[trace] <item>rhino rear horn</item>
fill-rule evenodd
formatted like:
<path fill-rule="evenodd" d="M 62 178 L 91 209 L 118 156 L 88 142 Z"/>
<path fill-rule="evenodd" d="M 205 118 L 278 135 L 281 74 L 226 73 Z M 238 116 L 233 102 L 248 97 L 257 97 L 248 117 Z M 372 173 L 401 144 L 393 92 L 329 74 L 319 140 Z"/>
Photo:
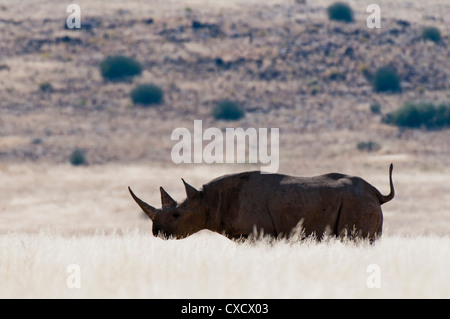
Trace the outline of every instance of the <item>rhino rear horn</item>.
<path fill-rule="evenodd" d="M 148 217 L 152 220 L 153 220 L 156 214 L 157 210 L 157 209 L 146 203 L 137 197 L 133 192 L 129 186 L 128 189 L 131 195 L 136 202 L 141 208 Z"/>
<path fill-rule="evenodd" d="M 162 206 L 163 209 L 167 208 L 176 207 L 177 204 L 175 200 L 165 191 L 163 187 L 160 187 L 161 198 Z"/>
<path fill-rule="evenodd" d="M 192 199 L 198 196 L 200 192 L 192 186 L 185 182 L 185 181 L 182 177 L 182 180 L 184 184 L 186 191 L 187 197 L 191 199 Z"/>

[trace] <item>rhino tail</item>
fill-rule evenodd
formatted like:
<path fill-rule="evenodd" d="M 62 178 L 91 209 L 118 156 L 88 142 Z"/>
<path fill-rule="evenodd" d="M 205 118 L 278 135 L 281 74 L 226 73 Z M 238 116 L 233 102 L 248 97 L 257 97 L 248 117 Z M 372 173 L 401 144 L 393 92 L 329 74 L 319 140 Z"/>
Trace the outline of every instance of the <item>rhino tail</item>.
<path fill-rule="evenodd" d="M 393 183 L 392 178 L 393 165 L 391 162 L 389 169 L 389 175 L 390 189 L 390 193 L 387 195 L 382 195 L 379 191 L 377 195 L 381 205 L 393 199 L 395 195 L 395 192 Z"/>

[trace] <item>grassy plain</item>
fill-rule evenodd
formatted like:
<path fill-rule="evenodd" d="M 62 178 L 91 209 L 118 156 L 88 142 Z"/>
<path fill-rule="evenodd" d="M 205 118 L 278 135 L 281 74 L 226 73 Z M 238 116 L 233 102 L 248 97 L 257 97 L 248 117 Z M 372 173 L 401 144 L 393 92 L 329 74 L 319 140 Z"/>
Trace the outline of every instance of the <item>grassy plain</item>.
<path fill-rule="evenodd" d="M 168 241 L 153 237 L 149 233 L 132 232 L 66 236 L 49 232 L 42 232 L 38 234 L 0 234 L 0 276 L 1 280 L 0 297 L 49 298 L 450 298 L 447 270 L 450 266 L 450 238 L 433 236 L 385 237 L 375 245 L 346 243 L 334 240 L 322 242 L 277 242 L 235 243 L 217 234 L 204 232 L 179 241 Z M 74 271 L 71 265 L 78 266 L 80 288 L 71 288 Z"/>
<path fill-rule="evenodd" d="M 449 210 L 448 173 L 401 171 L 401 165 L 393 172 L 397 195 L 393 201 L 384 205 L 384 236 L 376 245 L 344 243 L 332 239 L 321 243 L 305 242 L 268 241 L 241 243 L 233 242 L 218 234 L 204 231 L 183 240 L 164 240 L 151 236 L 151 223 L 139 210 L 128 194 L 126 186 L 130 185 L 146 200 L 159 208 L 160 203 L 158 186 L 162 185 L 179 202 L 185 198 L 181 177 L 198 187 L 217 175 L 246 169 L 242 167 L 195 166 L 191 169 L 167 166 L 163 167 L 108 165 L 93 167 L 83 167 L 10 164 L 1 166 L 0 177 L 3 186 L 0 207 L 0 297 L 113 298 L 302 298 L 433 298 L 450 297 L 447 269 L 450 265 Z M 386 193 L 388 189 L 387 167 L 382 169 L 366 168 L 364 178 Z M 68 288 L 67 281 L 71 275 L 67 267 L 74 264 L 79 266 L 81 288 Z M 372 274 L 371 264 L 379 266 L 380 288 L 368 288 L 367 282 Z"/>

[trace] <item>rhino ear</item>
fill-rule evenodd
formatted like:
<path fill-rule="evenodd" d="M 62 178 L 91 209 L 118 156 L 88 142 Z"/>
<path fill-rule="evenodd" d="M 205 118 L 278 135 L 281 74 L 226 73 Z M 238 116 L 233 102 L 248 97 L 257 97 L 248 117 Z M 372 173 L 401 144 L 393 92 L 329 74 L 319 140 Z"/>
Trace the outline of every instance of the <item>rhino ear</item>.
<path fill-rule="evenodd" d="M 129 186 L 128 189 L 131 195 L 136 202 L 150 219 L 153 220 L 156 214 L 157 210 L 157 209 L 146 203 L 137 197 L 133 192 Z"/>
<path fill-rule="evenodd" d="M 196 197 L 200 194 L 200 191 L 199 191 L 184 181 L 183 177 L 182 180 L 184 184 L 186 191 L 187 197 L 191 199 L 192 199 Z"/>
<path fill-rule="evenodd" d="M 160 187 L 161 198 L 162 206 L 163 209 L 167 208 L 176 207 L 177 204 L 175 200 L 171 198 L 171 196 L 162 188 L 164 187 Z"/>

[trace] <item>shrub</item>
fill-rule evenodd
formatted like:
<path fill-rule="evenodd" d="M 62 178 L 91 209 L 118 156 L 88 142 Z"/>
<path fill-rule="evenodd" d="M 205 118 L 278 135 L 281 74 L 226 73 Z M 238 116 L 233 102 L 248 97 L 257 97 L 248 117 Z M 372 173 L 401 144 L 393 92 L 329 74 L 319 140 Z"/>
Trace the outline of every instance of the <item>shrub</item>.
<path fill-rule="evenodd" d="M 381 149 L 381 146 L 377 143 L 373 141 L 369 141 L 365 142 L 359 142 L 357 145 L 357 149 L 361 151 L 365 151 L 370 152 L 377 151 Z"/>
<path fill-rule="evenodd" d="M 315 96 L 323 91 L 322 90 L 322 89 L 320 85 L 316 84 L 316 85 L 311 86 L 310 90 L 310 94 L 313 96 Z"/>
<path fill-rule="evenodd" d="M 344 74 L 338 70 L 330 70 L 328 73 L 328 78 L 333 81 L 345 80 L 346 77 L 345 74 Z"/>
<path fill-rule="evenodd" d="M 70 157 L 70 162 L 73 166 L 77 166 L 86 165 L 87 163 L 86 158 L 85 151 L 81 149 L 75 149 L 72 153 Z"/>
<path fill-rule="evenodd" d="M 416 86 L 415 92 L 417 92 L 417 93 L 422 95 L 423 94 L 425 93 L 426 89 L 424 86 L 418 86 L 417 88 Z"/>
<path fill-rule="evenodd" d="M 245 112 L 244 111 L 238 103 L 227 99 L 219 102 L 215 107 L 213 111 L 213 114 L 214 118 L 218 120 L 221 119 L 229 121 L 236 120 L 240 119 L 245 116 Z"/>
<path fill-rule="evenodd" d="M 100 67 L 100 71 L 104 79 L 119 81 L 117 80 L 123 80 L 130 77 L 142 74 L 142 67 L 140 63 L 135 59 L 124 56 L 119 55 L 117 56 L 108 56 L 101 62 Z"/>
<path fill-rule="evenodd" d="M 408 102 L 401 108 L 390 114 L 385 121 L 389 124 L 392 124 L 403 127 L 418 128 L 423 126 L 429 129 L 436 129 L 446 127 L 450 127 L 450 104 L 445 104 L 435 105 L 432 103 L 423 102 L 415 103 Z"/>
<path fill-rule="evenodd" d="M 336 2 L 328 7 L 327 10 L 330 21 L 331 20 L 341 21 L 349 23 L 349 22 L 353 22 L 353 11 L 351 7 L 347 4 L 342 2 Z"/>
<path fill-rule="evenodd" d="M 374 103 L 370 105 L 370 110 L 372 114 L 377 114 L 375 115 L 381 114 L 381 106 L 379 105 L 380 104 Z"/>
<path fill-rule="evenodd" d="M 164 93 L 162 89 L 156 85 L 152 84 L 142 84 L 137 86 L 132 90 L 131 94 L 131 98 L 134 104 L 140 104 L 145 106 L 156 105 L 162 103 L 163 99 Z"/>
<path fill-rule="evenodd" d="M 51 83 L 49 82 L 43 82 L 41 83 L 40 83 L 39 87 L 40 91 L 44 93 L 53 92 L 53 87 Z"/>
<path fill-rule="evenodd" d="M 377 92 L 397 92 L 401 91 L 401 81 L 395 69 L 390 67 L 382 67 L 377 70 L 374 76 L 373 82 L 374 90 Z"/>
<path fill-rule="evenodd" d="M 422 35 L 424 40 L 429 40 L 437 43 L 438 42 L 441 40 L 441 36 L 440 31 L 438 28 L 434 27 L 424 27 L 422 31 Z"/>

